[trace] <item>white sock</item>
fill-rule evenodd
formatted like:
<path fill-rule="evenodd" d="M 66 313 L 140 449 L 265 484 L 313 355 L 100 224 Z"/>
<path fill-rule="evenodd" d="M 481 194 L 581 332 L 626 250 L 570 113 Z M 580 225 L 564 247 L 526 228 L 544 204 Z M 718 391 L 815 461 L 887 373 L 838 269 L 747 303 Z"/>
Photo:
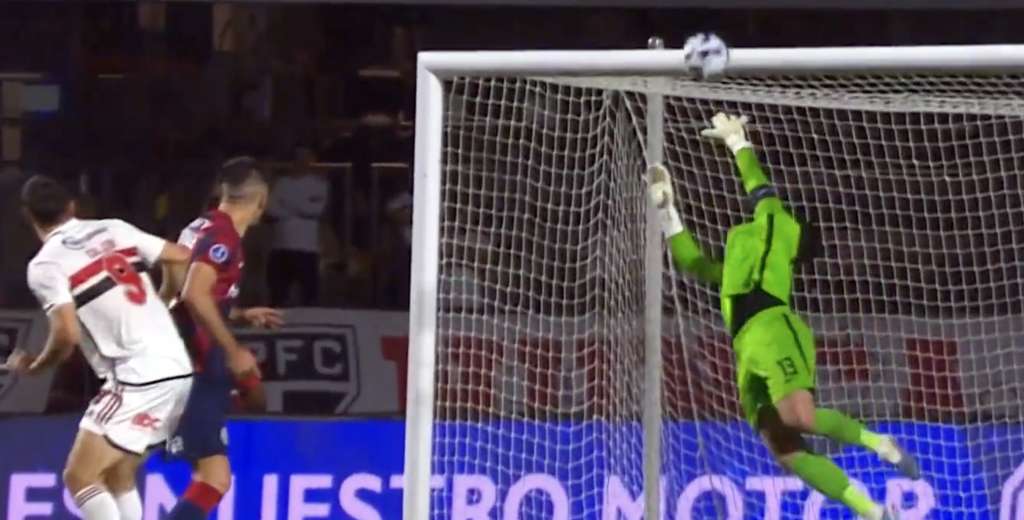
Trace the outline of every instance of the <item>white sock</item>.
<path fill-rule="evenodd" d="M 140 496 L 136 488 L 133 488 L 129 491 L 114 497 L 115 501 L 120 512 L 120 520 L 142 520 L 143 516 L 143 510 Z"/>
<path fill-rule="evenodd" d="M 898 464 L 901 460 L 901 453 L 896 447 L 891 436 L 882 436 L 882 441 L 879 445 L 876 451 L 880 458 L 892 464 Z"/>
<path fill-rule="evenodd" d="M 93 485 L 83 489 L 74 496 L 74 500 L 85 520 L 117 520 L 121 517 L 117 504 L 109 492 L 104 487 Z"/>
<path fill-rule="evenodd" d="M 883 520 L 885 511 L 883 507 L 879 505 L 876 505 L 873 511 L 870 512 L 867 516 L 861 517 L 864 520 Z"/>

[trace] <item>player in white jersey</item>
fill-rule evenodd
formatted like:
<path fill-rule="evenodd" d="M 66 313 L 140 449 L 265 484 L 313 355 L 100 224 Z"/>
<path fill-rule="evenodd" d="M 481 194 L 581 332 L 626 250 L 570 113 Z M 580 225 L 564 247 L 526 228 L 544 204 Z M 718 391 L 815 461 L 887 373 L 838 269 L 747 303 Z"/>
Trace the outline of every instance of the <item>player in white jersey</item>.
<path fill-rule="evenodd" d="M 107 381 L 86 410 L 64 469 L 64 482 L 86 520 L 142 519 L 141 503 L 135 487 L 135 475 L 147 448 L 162 443 L 174 430 L 185 406 L 192 383 L 192 364 L 167 308 L 159 298 L 145 269 L 155 263 L 186 263 L 189 258 L 189 249 L 143 232 L 121 220 L 81 220 L 74 218 L 74 204 L 68 192 L 52 179 L 36 176 L 27 181 L 21 193 L 25 214 L 43 243 L 27 270 L 28 283 L 49 318 L 50 332 L 45 346 L 36 357 L 20 351 L 6 361 L 10 369 L 27 374 L 39 373 L 66 359 L 77 344 L 96 374 Z"/>

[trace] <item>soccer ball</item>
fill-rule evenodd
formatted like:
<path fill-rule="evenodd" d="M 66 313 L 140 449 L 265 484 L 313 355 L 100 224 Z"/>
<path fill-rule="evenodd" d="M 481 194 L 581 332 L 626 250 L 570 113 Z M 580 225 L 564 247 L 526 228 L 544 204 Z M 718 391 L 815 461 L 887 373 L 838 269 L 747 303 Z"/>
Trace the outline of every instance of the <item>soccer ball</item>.
<path fill-rule="evenodd" d="M 728 50 L 724 41 L 715 34 L 707 33 L 700 33 L 688 38 L 684 47 L 685 63 L 690 72 L 703 79 L 714 77 L 722 74 L 728 61 Z"/>

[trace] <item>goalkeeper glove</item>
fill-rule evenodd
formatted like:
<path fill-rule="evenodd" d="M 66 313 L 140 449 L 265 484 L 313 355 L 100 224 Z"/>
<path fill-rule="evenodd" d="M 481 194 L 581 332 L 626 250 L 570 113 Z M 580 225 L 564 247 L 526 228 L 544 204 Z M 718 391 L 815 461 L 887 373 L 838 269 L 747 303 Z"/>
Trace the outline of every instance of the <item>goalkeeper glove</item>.
<path fill-rule="evenodd" d="M 684 230 L 679 215 L 674 206 L 674 195 L 671 177 L 667 169 L 660 164 L 654 164 L 649 167 L 647 171 L 648 195 L 651 202 L 658 210 L 661 227 L 666 238 L 676 235 Z"/>
<path fill-rule="evenodd" d="M 735 116 L 719 112 L 712 118 L 711 123 L 712 127 L 702 131 L 700 135 L 724 142 L 734 154 L 738 153 L 741 149 L 752 147 L 751 143 L 747 139 L 745 129 L 745 125 L 747 122 L 747 116 Z"/>

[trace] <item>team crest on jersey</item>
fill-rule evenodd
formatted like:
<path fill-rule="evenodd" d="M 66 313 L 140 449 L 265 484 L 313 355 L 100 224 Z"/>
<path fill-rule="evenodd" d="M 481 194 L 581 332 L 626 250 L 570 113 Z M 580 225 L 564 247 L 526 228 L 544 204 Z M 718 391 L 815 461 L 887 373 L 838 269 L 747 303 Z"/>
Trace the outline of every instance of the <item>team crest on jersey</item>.
<path fill-rule="evenodd" d="M 348 325 L 318 324 L 294 324 L 275 331 L 255 330 L 238 330 L 235 335 L 241 343 L 253 347 L 261 365 L 269 412 L 296 414 L 323 414 L 326 409 L 339 416 L 347 411 L 359 394 L 360 382 L 355 327 Z"/>
<path fill-rule="evenodd" d="M 212 246 L 209 250 L 209 256 L 211 260 L 218 264 L 222 264 L 228 259 L 229 253 L 228 248 L 224 245 L 219 243 Z"/>

